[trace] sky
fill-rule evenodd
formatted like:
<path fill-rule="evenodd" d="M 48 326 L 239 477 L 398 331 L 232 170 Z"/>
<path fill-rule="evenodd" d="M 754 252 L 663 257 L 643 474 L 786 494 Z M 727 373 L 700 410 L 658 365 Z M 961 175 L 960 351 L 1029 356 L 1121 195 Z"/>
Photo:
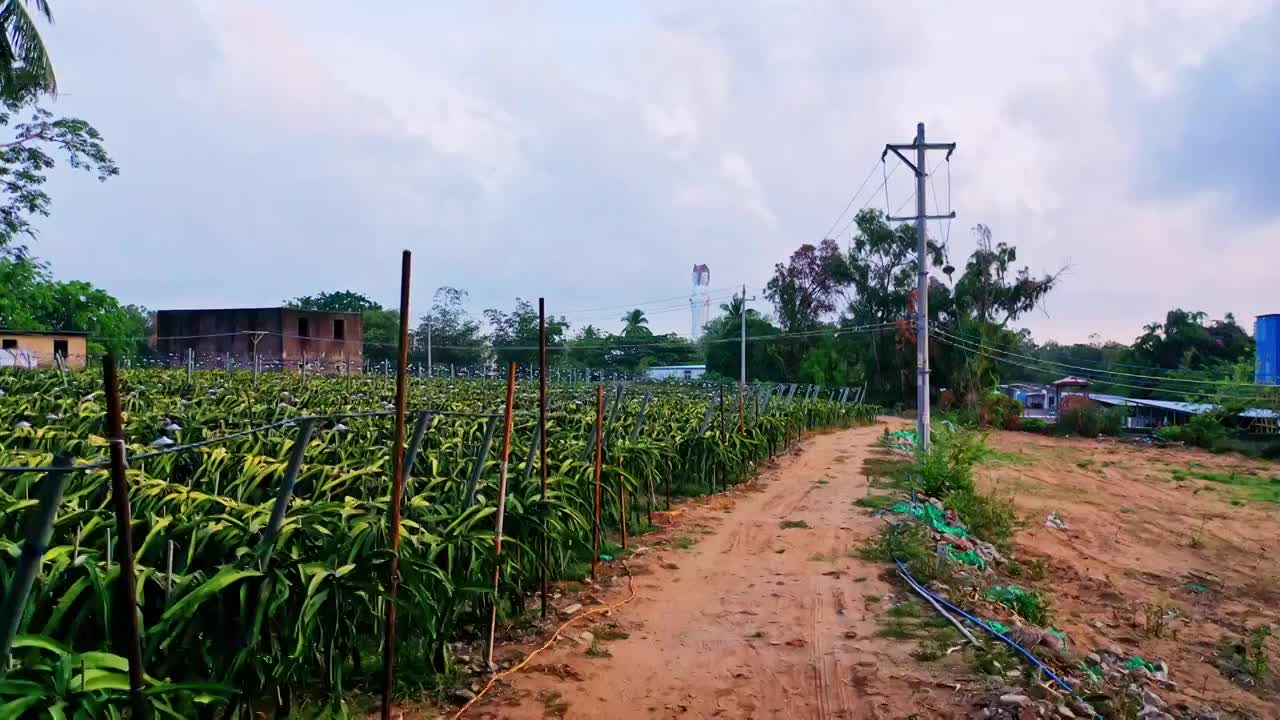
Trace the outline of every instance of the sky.
<path fill-rule="evenodd" d="M 86 119 L 100 130 L 122 173 L 106 182 L 64 169 L 51 175 L 52 210 L 30 247 L 61 278 L 87 279 L 128 302 L 155 308 L 262 306 L 325 290 L 353 289 L 394 307 L 401 249 L 413 251 L 412 308 L 421 315 L 438 285 L 465 288 L 473 312 L 545 296 L 551 313 L 616 330 L 627 307 L 646 308 L 654 330 L 689 334 L 690 270 L 707 263 L 717 302 L 744 284 L 764 309 L 762 290 L 776 262 L 846 224 L 836 217 L 869 175 L 853 206 L 911 210 L 912 177 L 901 167 L 879 193 L 883 144 L 909 142 L 922 121 L 929 141 L 959 143 L 949 164 L 931 156 L 930 212 L 956 210 L 956 221 L 930 224 L 958 267 L 973 249 L 972 225 L 983 223 L 1035 273 L 1067 269 L 1043 307 L 1019 321 L 1039 340 L 1131 339 L 1173 307 L 1234 314 L 1250 328 L 1253 315 L 1280 311 L 1280 42 L 1280 3 L 1263 1 L 890 3 L 755 0 L 633 3 L 478 1 L 463 3 L 206 0 L 80 0 L 54 3 L 55 24 L 42 26 L 62 91 L 53 112 Z"/>

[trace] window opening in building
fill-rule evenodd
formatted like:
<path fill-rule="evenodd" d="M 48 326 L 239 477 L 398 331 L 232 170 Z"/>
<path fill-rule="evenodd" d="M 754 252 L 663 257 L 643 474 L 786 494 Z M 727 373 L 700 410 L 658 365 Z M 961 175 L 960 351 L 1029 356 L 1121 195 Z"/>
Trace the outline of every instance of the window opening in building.
<path fill-rule="evenodd" d="M 54 353 L 65 359 L 68 357 L 68 341 L 64 340 L 55 340 L 53 344 L 54 346 Z"/>
<path fill-rule="evenodd" d="M 301 316 L 298 320 L 298 336 L 305 338 L 310 337 L 309 319 Z"/>
<path fill-rule="evenodd" d="M 333 338 L 337 340 L 345 340 L 345 319 L 333 319 Z"/>
<path fill-rule="evenodd" d="M 8 350 L 11 349 L 18 349 L 18 343 L 17 339 L 11 338 L 4 338 L 2 344 L 2 349 Z"/>

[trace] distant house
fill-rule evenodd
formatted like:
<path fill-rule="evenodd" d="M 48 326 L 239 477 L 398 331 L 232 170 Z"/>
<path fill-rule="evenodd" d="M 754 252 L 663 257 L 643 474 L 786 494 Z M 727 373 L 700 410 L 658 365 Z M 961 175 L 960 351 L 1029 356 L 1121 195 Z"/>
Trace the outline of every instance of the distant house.
<path fill-rule="evenodd" d="M 25 331 L 0 329 L 0 367 L 52 368 L 57 366 L 56 356 L 60 356 L 65 367 L 75 369 L 85 367 L 87 352 L 87 333 L 76 331 Z"/>
<path fill-rule="evenodd" d="M 1024 406 L 1024 417 L 1045 417 L 1054 415 L 1056 411 L 1057 394 L 1052 386 L 1034 383 L 1015 383 L 999 386 L 999 391 L 1017 400 Z"/>
<path fill-rule="evenodd" d="M 703 376 L 706 370 L 706 365 L 669 365 L 667 366 L 651 366 L 645 370 L 645 374 L 648 379 L 659 380 L 673 379 L 678 380 L 690 380 L 697 379 Z"/>
<path fill-rule="evenodd" d="M 152 347 L 160 360 L 174 366 L 183 366 L 191 351 L 198 367 L 252 368 L 256 359 L 262 369 L 301 370 L 304 362 L 312 371 L 359 374 L 363 368 L 363 337 L 362 316 L 358 313 L 309 311 L 278 307 L 270 308 L 163 310 L 155 312 Z"/>

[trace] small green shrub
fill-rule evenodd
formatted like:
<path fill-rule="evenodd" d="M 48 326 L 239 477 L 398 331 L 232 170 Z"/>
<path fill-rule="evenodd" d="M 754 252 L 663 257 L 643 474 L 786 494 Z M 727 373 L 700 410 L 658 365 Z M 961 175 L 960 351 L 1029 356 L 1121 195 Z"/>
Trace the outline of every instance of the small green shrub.
<path fill-rule="evenodd" d="M 1021 402 L 1002 393 L 993 393 L 984 401 L 979 420 L 985 419 L 988 426 L 1007 430 L 1015 430 L 1020 429 L 1022 420 L 1023 406 Z"/>
<path fill-rule="evenodd" d="M 1038 418 L 1023 418 L 1021 421 L 1021 429 L 1026 432 L 1041 433 L 1046 433 L 1051 426 L 1045 420 Z"/>
<path fill-rule="evenodd" d="M 973 467 L 985 454 L 986 450 L 983 436 L 970 431 L 938 432 L 927 452 L 917 458 L 913 470 L 919 484 L 919 488 L 924 494 L 942 499 L 952 492 L 963 491 L 972 492 L 974 488 Z"/>
<path fill-rule="evenodd" d="M 1230 433 L 1216 412 L 1193 416 L 1186 424 L 1161 428 L 1154 433 L 1157 438 L 1167 441 L 1182 442 L 1187 444 L 1212 450 L 1216 448 L 1221 452 L 1231 449 L 1225 445 L 1230 438 Z"/>
<path fill-rule="evenodd" d="M 1122 434 L 1127 416 L 1127 410 L 1123 407 L 1113 407 L 1101 412 L 1101 426 L 1100 430 L 1101 434 L 1115 437 Z"/>
<path fill-rule="evenodd" d="M 944 498 L 944 505 L 953 510 L 970 531 L 979 538 L 997 545 L 1006 545 L 1016 529 L 1016 516 L 1012 498 L 985 495 L 969 490 L 952 492 Z"/>
<path fill-rule="evenodd" d="M 1057 429 L 1060 434 L 1073 434 L 1085 437 L 1094 437 L 1102 433 L 1103 423 L 1102 413 L 1093 402 L 1075 402 L 1059 413 L 1057 421 Z"/>

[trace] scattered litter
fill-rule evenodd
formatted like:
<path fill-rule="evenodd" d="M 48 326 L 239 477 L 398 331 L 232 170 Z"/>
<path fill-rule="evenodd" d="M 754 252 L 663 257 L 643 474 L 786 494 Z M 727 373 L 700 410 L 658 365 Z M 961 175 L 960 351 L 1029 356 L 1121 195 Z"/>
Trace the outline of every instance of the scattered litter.
<path fill-rule="evenodd" d="M 1185 587 L 1190 591 L 1196 593 L 1204 593 L 1207 589 L 1204 585 L 1196 583 L 1188 583 Z"/>
<path fill-rule="evenodd" d="M 612 555 L 605 554 L 601 554 L 598 558 L 602 561 L 610 561 L 614 558 L 613 557 Z"/>
<path fill-rule="evenodd" d="M 581 603 L 574 603 L 565 607 L 560 610 L 561 614 L 566 615 L 572 615 L 579 611 L 583 607 Z"/>
<path fill-rule="evenodd" d="M 981 569 L 985 569 L 986 565 L 986 561 L 973 550 L 968 550 L 961 552 L 950 550 L 949 557 L 953 560 Z"/>
<path fill-rule="evenodd" d="M 1055 510 L 1048 515 L 1044 527 L 1052 529 L 1065 530 L 1069 529 L 1067 524 Z"/>

